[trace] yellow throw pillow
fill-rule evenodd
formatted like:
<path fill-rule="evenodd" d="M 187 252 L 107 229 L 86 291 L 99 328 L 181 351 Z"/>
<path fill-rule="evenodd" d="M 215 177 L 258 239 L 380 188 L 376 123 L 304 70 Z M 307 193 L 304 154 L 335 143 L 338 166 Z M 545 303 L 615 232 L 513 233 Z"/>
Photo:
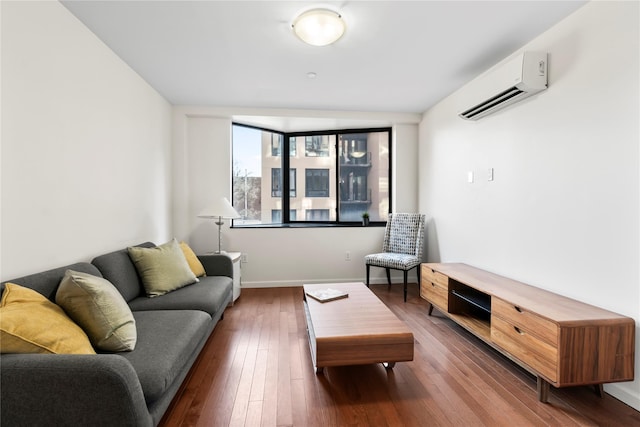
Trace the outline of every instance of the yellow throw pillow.
<path fill-rule="evenodd" d="M 175 238 L 165 244 L 151 248 L 135 247 L 128 247 L 128 253 L 135 266 L 144 286 L 147 296 L 152 297 L 159 296 L 180 288 L 194 283 L 198 281 L 194 274 L 191 270 L 183 253 Z"/>
<path fill-rule="evenodd" d="M 85 273 L 67 270 L 57 290 L 55 300 L 58 305 L 85 331 L 94 347 L 101 350 L 113 352 L 130 351 L 134 349 L 137 341 L 137 332 L 134 317 L 127 303 L 113 284 L 106 279 Z"/>
<path fill-rule="evenodd" d="M 34 353 L 57 354 L 95 354 L 87 336 L 78 325 L 68 318 L 61 308 L 36 291 L 13 283 L 6 283 L 0 302 L 0 353 Z"/>
<path fill-rule="evenodd" d="M 180 242 L 180 246 L 187 261 L 190 268 L 196 277 L 200 277 L 205 276 L 206 272 L 202 264 L 194 252 L 186 242 Z"/>

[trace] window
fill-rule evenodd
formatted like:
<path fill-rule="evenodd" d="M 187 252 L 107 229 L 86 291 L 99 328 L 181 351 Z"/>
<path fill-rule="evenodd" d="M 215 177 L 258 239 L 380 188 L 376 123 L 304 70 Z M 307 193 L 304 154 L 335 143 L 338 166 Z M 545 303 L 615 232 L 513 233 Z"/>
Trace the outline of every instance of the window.
<path fill-rule="evenodd" d="M 272 192 L 271 190 L 272 197 L 282 197 L 282 183 L 281 168 L 272 168 L 271 175 L 271 184 Z M 296 169 L 290 169 L 290 197 L 296 197 Z"/>
<path fill-rule="evenodd" d="M 279 209 L 273 209 L 271 215 L 272 219 L 272 223 L 278 223 L 282 222 L 282 217 L 281 212 L 283 212 Z M 294 221 L 296 217 L 296 210 L 294 209 L 295 210 L 290 210 L 290 216 Z"/>
<path fill-rule="evenodd" d="M 313 135 L 309 136 L 305 136 L 305 157 L 329 157 L 329 138 L 324 137 L 321 135 Z"/>
<path fill-rule="evenodd" d="M 306 177 L 305 184 L 305 197 L 329 197 L 329 169 L 306 169 L 305 172 Z"/>
<path fill-rule="evenodd" d="M 306 218 L 304 218 L 308 221 L 328 221 L 329 219 L 329 209 L 307 209 L 305 212 Z"/>
<path fill-rule="evenodd" d="M 281 154 L 281 150 L 282 146 L 283 136 L 279 134 L 271 134 L 271 155 L 275 157 L 280 156 Z"/>
<path fill-rule="evenodd" d="M 281 134 L 271 133 L 271 155 L 274 157 L 280 157 L 283 144 L 284 136 L 285 135 Z M 290 156 L 295 158 L 296 154 L 296 148 L 295 144 L 290 144 Z"/>
<path fill-rule="evenodd" d="M 391 128 L 285 133 L 233 124 L 233 204 L 242 216 L 242 220 L 234 220 L 233 225 L 238 226 L 258 224 L 287 224 L 311 222 L 360 225 L 362 213 L 368 212 L 372 223 L 385 223 L 388 217 L 391 197 Z"/>
<path fill-rule="evenodd" d="M 290 152 L 290 157 L 296 157 L 297 153 L 297 150 L 295 142 L 295 138 L 290 138 L 289 146 Z"/>
<path fill-rule="evenodd" d="M 271 171 L 272 172 L 271 177 L 271 182 L 272 192 L 271 190 L 272 197 L 282 197 L 282 187 L 281 168 L 272 168 Z"/>

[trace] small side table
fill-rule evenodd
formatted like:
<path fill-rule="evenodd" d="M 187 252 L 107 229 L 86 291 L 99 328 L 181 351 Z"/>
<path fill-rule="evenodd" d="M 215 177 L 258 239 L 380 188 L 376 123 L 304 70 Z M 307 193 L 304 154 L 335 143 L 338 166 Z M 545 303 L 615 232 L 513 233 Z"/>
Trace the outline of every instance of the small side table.
<path fill-rule="evenodd" d="M 230 305 L 233 305 L 240 295 L 241 291 L 241 252 L 227 252 L 226 254 L 232 259 L 233 265 L 233 299 Z"/>

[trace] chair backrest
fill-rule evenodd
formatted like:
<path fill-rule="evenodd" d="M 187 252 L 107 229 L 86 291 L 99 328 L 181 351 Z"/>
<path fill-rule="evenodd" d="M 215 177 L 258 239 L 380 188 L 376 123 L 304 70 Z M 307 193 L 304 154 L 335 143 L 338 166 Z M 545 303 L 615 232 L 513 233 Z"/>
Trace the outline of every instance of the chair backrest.
<path fill-rule="evenodd" d="M 383 252 L 387 252 L 407 254 L 417 256 L 420 260 L 422 256 L 425 219 L 425 215 L 417 213 L 391 213 L 389 217 L 386 227 L 383 245 Z"/>

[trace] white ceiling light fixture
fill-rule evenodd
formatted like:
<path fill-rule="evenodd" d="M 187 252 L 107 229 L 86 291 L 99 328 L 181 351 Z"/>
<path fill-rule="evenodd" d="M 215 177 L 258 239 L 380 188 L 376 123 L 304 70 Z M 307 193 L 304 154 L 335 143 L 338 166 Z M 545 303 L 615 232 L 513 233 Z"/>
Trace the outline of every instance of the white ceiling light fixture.
<path fill-rule="evenodd" d="M 313 9 L 300 14 L 293 22 L 292 27 L 296 36 L 306 43 L 315 46 L 325 46 L 333 43 L 342 37 L 346 29 L 346 25 L 340 14 L 334 11 L 327 9 Z"/>

